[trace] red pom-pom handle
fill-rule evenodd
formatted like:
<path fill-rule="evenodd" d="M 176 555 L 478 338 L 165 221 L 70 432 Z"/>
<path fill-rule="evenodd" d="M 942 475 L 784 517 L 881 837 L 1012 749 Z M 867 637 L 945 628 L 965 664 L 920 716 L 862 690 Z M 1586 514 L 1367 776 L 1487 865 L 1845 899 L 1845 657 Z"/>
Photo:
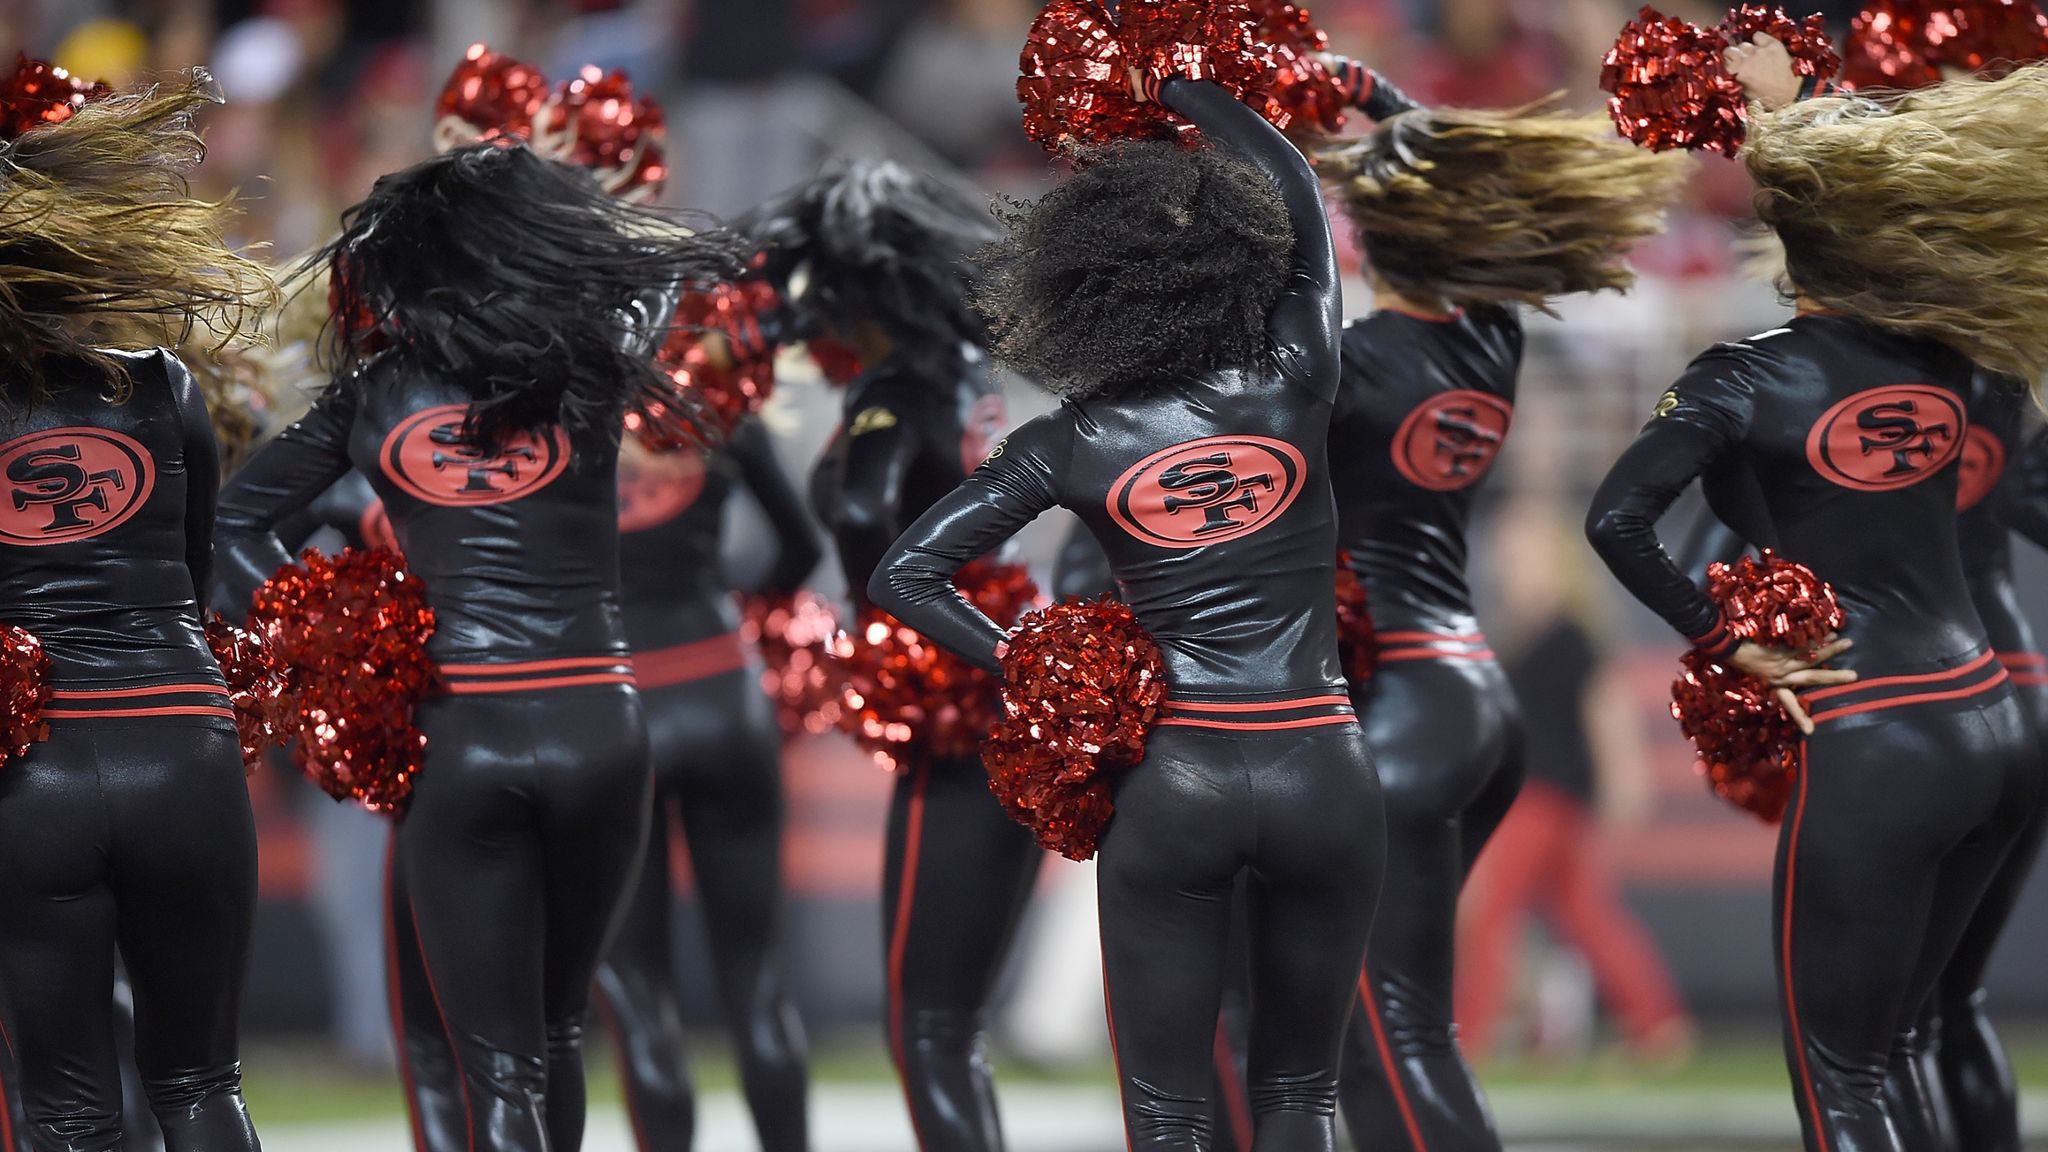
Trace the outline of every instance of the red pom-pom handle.
<path fill-rule="evenodd" d="M 1870 0 L 1851 23 L 1842 83 L 1852 89 L 1913 89 L 1941 82 L 1944 67 L 1971 73 L 1999 76 L 2012 67 L 2048 57 L 2048 18 L 2033 0 L 1977 0 L 1971 3 L 1930 3 L 1925 0 Z"/>
<path fill-rule="evenodd" d="M 1676 149 L 1717 151 L 1731 158 L 1738 154 L 1746 131 L 1747 113 L 1743 88 L 1727 71 L 1723 54 L 1732 42 L 1747 43 L 1758 31 L 1782 40 L 1791 53 L 1796 73 L 1824 80 L 1832 76 L 1840 65 L 1817 16 L 1799 23 L 1773 7 L 1745 6 L 1732 10 L 1721 26 L 1710 30 L 1645 6 L 1625 28 L 1603 61 L 1600 88 L 1610 94 L 1609 112 L 1621 136 L 1655 152 Z"/>
<path fill-rule="evenodd" d="M 788 736 L 819 735 L 835 727 L 841 715 L 839 672 L 833 664 L 832 645 L 841 628 L 830 602 L 805 589 L 790 595 L 750 597 L 744 605 L 741 638 L 755 647 L 763 662 L 762 688 L 776 705 L 779 724 Z"/>
<path fill-rule="evenodd" d="M 1697 649 L 1682 657 L 1681 675 L 1673 684 L 1672 714 L 1698 753 L 1697 768 L 1716 794 L 1772 823 L 1780 818 L 1797 773 L 1800 731 L 1777 701 L 1769 684 L 1714 662 Z M 1728 629 L 1742 639 L 1765 645 L 1811 651 L 1846 621 L 1832 588 L 1807 567 L 1784 560 L 1766 548 L 1759 559 L 1744 557 L 1733 564 L 1714 563 L 1708 570 L 1708 594 L 1720 607 Z"/>
<path fill-rule="evenodd" d="M 88 102 L 109 95 L 112 90 L 103 83 L 84 81 L 61 67 L 20 54 L 13 73 L 0 83 L 0 143 L 11 142 L 32 129 L 66 121 Z"/>
<path fill-rule="evenodd" d="M 51 698 L 49 681 L 50 660 L 39 640 L 26 630 L 10 625 L 0 625 L 0 767 L 23 755 L 32 744 L 48 739 L 44 712 Z"/>
<path fill-rule="evenodd" d="M 422 587 L 397 554 L 386 549 L 346 550 L 333 559 L 309 548 L 298 563 L 283 568 L 260 587 L 253 599 L 250 626 L 265 633 L 290 672 L 296 697 L 294 756 L 306 775 L 337 801 L 351 799 L 378 813 L 403 811 L 423 759 L 427 739 L 414 723 L 414 706 L 438 685 L 438 674 L 425 649 L 435 624 Z"/>
<path fill-rule="evenodd" d="M 236 720 L 245 769 L 252 774 L 261 764 L 265 750 L 291 739 L 296 703 L 290 692 L 288 669 L 265 632 L 237 627 L 218 614 L 209 614 L 204 625 L 204 635 L 225 679 Z"/>
<path fill-rule="evenodd" d="M 1079 861 L 1092 857 L 1113 813 L 1111 794 L 1114 772 L 1142 761 L 1146 739 L 1162 711 L 1167 689 L 1163 655 L 1126 606 L 1108 597 L 1091 602 L 1072 600 L 1027 614 L 1011 634 L 1002 660 L 1001 715 L 981 747 L 992 791 L 1013 818 L 1032 830 L 1040 846 Z"/>

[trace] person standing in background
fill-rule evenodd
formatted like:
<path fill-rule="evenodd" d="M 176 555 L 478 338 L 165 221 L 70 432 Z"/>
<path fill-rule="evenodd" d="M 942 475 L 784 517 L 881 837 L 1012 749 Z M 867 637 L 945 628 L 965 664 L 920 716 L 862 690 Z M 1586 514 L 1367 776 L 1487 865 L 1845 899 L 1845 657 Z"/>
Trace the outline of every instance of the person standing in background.
<path fill-rule="evenodd" d="M 1466 886 L 1461 916 L 1456 1012 L 1464 1052 L 1477 1064 L 1494 1054 L 1521 956 L 1525 928 L 1531 913 L 1588 965 L 1601 1001 L 1618 1025 L 1626 1050 L 1640 1063 L 1669 1065 L 1685 1061 L 1694 1046 L 1695 1030 L 1654 941 L 1625 902 L 1602 846 L 1602 828 L 1639 824 L 1650 802 L 1637 717 L 1625 707 L 1600 706 L 1630 694 L 1611 690 L 1620 671 L 1607 663 L 1589 621 L 1585 557 L 1562 510 L 1540 497 L 1523 497 L 1501 514 L 1496 546 L 1498 569 L 1516 576 L 1502 583 L 1497 641 L 1509 682 L 1523 707 L 1526 777 L 1521 794 L 1479 858 Z"/>

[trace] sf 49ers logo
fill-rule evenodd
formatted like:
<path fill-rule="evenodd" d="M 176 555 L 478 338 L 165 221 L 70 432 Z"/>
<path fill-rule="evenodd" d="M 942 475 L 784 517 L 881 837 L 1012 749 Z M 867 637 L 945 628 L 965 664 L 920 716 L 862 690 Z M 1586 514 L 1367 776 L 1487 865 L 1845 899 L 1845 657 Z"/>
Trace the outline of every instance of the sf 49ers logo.
<path fill-rule="evenodd" d="M 1485 475 L 1504 444 L 1514 409 L 1500 397 L 1473 390 L 1457 390 L 1437 395 L 1417 406 L 1402 422 L 1392 444 L 1393 461 L 1401 475 L 1411 483 L 1430 491 L 1454 491 L 1470 486 Z"/>
<path fill-rule="evenodd" d="M 622 459 L 618 474 L 619 525 L 621 532 L 643 532 L 673 520 L 694 504 L 703 490 L 705 479 L 705 462 L 701 453 L 688 449 L 646 457 L 632 464 Z"/>
<path fill-rule="evenodd" d="M 1291 445 L 1268 438 L 1248 436 L 1215 436 L 1184 443 L 1152 454 L 1125 471 L 1112 485 L 1106 507 L 1113 520 L 1133 537 L 1162 548 L 1190 548 L 1233 539 L 1256 532 L 1284 512 L 1300 493 L 1306 468 L 1303 455 Z"/>
<path fill-rule="evenodd" d="M 1966 433 L 1960 458 L 1957 511 L 1966 511 L 1980 503 L 1999 484 L 2006 462 L 2006 448 L 1994 432 L 1981 426 L 1971 426 Z"/>
<path fill-rule="evenodd" d="M 1809 463 L 1821 476 L 1842 487 L 1869 492 L 1897 490 L 1916 484 L 1952 462 L 1962 449 L 1966 418 L 1960 398 L 1944 390 L 1921 385 L 1896 385 L 1863 391 L 1834 404 L 1811 428 L 1806 445 Z"/>
<path fill-rule="evenodd" d="M 483 450 L 463 434 L 467 405 L 449 404 L 427 408 L 406 418 L 386 437 L 380 452 L 381 465 L 392 481 L 409 494 L 428 503 L 445 506 L 472 506 L 505 503 L 528 495 L 555 480 L 568 465 L 571 453 L 566 432 L 554 427 L 545 437 L 526 433 L 509 434 L 495 453 Z"/>
<path fill-rule="evenodd" d="M 155 465 L 148 451 L 137 441 L 120 433 L 87 427 L 70 427 L 37 432 L 0 445 L 0 543 L 31 546 L 50 545 L 93 538 L 130 519 L 148 499 L 154 488 Z"/>
<path fill-rule="evenodd" d="M 359 517 L 358 526 L 359 534 L 366 547 L 387 549 L 393 552 L 403 554 L 386 507 L 381 500 L 372 498 Z"/>

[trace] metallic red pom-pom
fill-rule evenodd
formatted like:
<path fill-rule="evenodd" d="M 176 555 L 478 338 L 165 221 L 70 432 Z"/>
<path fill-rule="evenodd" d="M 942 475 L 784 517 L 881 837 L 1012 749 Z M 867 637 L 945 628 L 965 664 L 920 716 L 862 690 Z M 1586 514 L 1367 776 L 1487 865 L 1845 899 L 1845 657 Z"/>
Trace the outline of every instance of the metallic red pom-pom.
<path fill-rule="evenodd" d="M 435 102 L 435 119 L 456 118 L 473 128 L 480 140 L 504 136 L 525 138 L 531 136 L 535 119 L 548 95 L 548 84 L 541 71 L 507 55 L 492 51 L 481 42 L 471 45 L 442 88 Z"/>
<path fill-rule="evenodd" d="M 43 713 L 51 698 L 49 681 L 50 660 L 40 641 L 26 630 L 14 626 L 0 625 L 0 767 L 25 754 L 29 746 L 47 738 L 48 732 Z"/>
<path fill-rule="evenodd" d="M 1370 683 L 1378 664 L 1378 642 L 1364 585 L 1349 565 L 1348 555 L 1340 552 L 1336 572 L 1336 603 L 1340 664 L 1347 682 L 1356 690 Z"/>
<path fill-rule="evenodd" d="M 1841 61 L 1827 35 L 1823 17 L 1817 14 L 1809 16 L 1802 21 L 1793 19 L 1780 8 L 1757 5 L 1745 5 L 1730 11 L 1718 30 L 1729 45 L 1748 44 L 1759 33 L 1777 40 L 1788 49 L 1795 74 L 1824 81 L 1833 77 L 1840 71 Z"/>
<path fill-rule="evenodd" d="M 1266 105 L 1262 110 L 1269 120 L 1283 128 L 1297 123 L 1336 133 L 1345 123 L 1345 95 L 1318 55 L 1328 50 L 1329 38 L 1304 7 L 1281 0 L 1248 0 L 1254 19 L 1251 32 L 1254 41 L 1266 49 L 1273 70 L 1256 85 Z"/>
<path fill-rule="evenodd" d="M 1727 73 L 1722 55 L 1728 45 L 1719 30 L 1708 30 L 1677 17 L 1666 17 L 1647 5 L 1627 24 L 1603 61 L 1600 87 L 1610 95 L 1609 112 L 1621 136 L 1649 150 L 1710 149 L 1733 158 L 1739 150 L 1747 120 L 1742 89 Z"/>
<path fill-rule="evenodd" d="M 836 386 L 844 386 L 856 378 L 863 370 L 857 353 L 847 346 L 825 338 L 812 338 L 805 343 L 804 349 L 826 381 Z"/>
<path fill-rule="evenodd" d="M 1131 63 L 1159 81 L 1172 77 L 1214 81 L 1238 94 L 1262 84 L 1270 74 L 1272 63 L 1251 32 L 1258 19 L 1246 0 L 1122 0 L 1117 11 L 1119 36 Z"/>
<path fill-rule="evenodd" d="M 606 73 L 594 65 L 586 65 L 575 78 L 560 85 L 536 116 L 534 136 L 536 147 L 558 158 L 591 169 L 608 191 L 628 199 L 650 199 L 658 195 L 667 178 L 665 119 L 661 108 L 648 98 L 634 96 L 629 78 L 621 71 Z"/>
<path fill-rule="evenodd" d="M 282 569 L 256 591 L 249 623 L 269 637 L 291 674 L 296 702 L 294 757 L 309 777 L 335 799 L 353 799 L 375 812 L 402 811 L 422 762 L 426 740 L 413 721 L 414 705 L 438 684 L 438 674 L 425 649 L 435 623 L 421 586 L 397 554 L 384 549 L 346 550 L 333 559 L 309 548 L 298 563 Z"/>
<path fill-rule="evenodd" d="M 69 118 L 88 102 L 109 95 L 112 89 L 102 83 L 85 81 L 50 63 L 19 54 L 13 73 L 0 83 L 0 142 L 10 142 L 36 127 L 59 123 Z"/>
<path fill-rule="evenodd" d="M 833 662 L 832 643 L 840 631 L 837 615 L 829 601 L 805 589 L 792 595 L 749 597 L 743 607 L 742 639 L 755 647 L 763 662 L 762 688 L 776 705 L 779 724 L 787 735 L 818 735 L 835 728 L 843 712 L 838 671 Z"/>
<path fill-rule="evenodd" d="M 203 633 L 225 679 L 235 716 L 245 768 L 252 773 L 260 766 L 266 750 L 291 739 L 297 703 L 290 692 L 288 669 L 265 632 L 237 627 L 218 614 L 208 614 Z"/>
<path fill-rule="evenodd" d="M 693 403 L 689 404 L 721 436 L 729 435 L 744 418 L 759 411 L 774 389 L 776 347 L 764 338 L 761 319 L 781 304 L 773 284 L 764 279 L 750 278 L 687 294 L 679 301 L 669 334 L 656 358 L 657 365 Z M 648 405 L 644 411 L 629 414 L 628 426 L 650 450 L 663 451 L 702 443 L 695 423 L 676 419 L 677 411 Z M 705 345 L 703 333 L 721 335 L 722 357 L 715 359 Z"/>
<path fill-rule="evenodd" d="M 2002 75 L 2013 66 L 2048 57 L 2048 18 L 2032 0 L 1975 0 L 1969 3 L 1930 3 L 1925 0 L 1871 0 L 1852 21 L 1845 54 L 1844 87 L 1857 88 L 1915 89 L 1940 82 L 1944 67 L 1991 76 Z"/>
<path fill-rule="evenodd" d="M 834 665 L 842 681 L 840 726 L 882 767 L 899 772 L 918 760 L 972 757 L 1001 712 L 995 679 L 877 608 L 863 611 L 852 634 L 834 637 Z M 1038 589 L 1022 566 L 982 560 L 961 569 L 954 579 L 962 594 L 998 624 L 1008 627 L 1038 601 Z"/>
<path fill-rule="evenodd" d="M 1167 689 L 1163 656 L 1125 604 L 1107 597 L 1090 602 L 1071 600 L 1026 614 L 1011 635 L 1002 661 L 1001 714 L 981 748 L 992 791 L 1013 819 L 1032 830 L 1040 846 L 1079 861 L 1094 856 L 1100 836 L 1113 815 L 1112 773 L 1142 761 L 1147 737 L 1162 709 Z"/>
<path fill-rule="evenodd" d="M 1074 143 L 1087 144 L 1190 132 L 1193 127 L 1155 103 L 1140 103 L 1129 95 L 1127 73 L 1131 65 L 1118 38 L 1115 21 L 1100 0 L 1051 0 L 1033 21 L 1020 57 L 1020 75 L 1016 88 L 1027 135 L 1055 153 Z"/>
<path fill-rule="evenodd" d="M 1716 794 L 1772 823 L 1779 819 L 1796 778 L 1799 731 L 1776 700 L 1768 684 L 1712 662 L 1696 650 L 1683 656 L 1681 676 L 1673 684 L 1672 714 L 1699 754 L 1697 768 Z M 1730 631 L 1743 639 L 1767 645 L 1810 651 L 1846 620 L 1832 589 L 1807 567 L 1784 560 L 1766 548 L 1760 558 L 1743 557 L 1733 564 L 1716 563 L 1708 569 L 1708 595 L 1716 602 Z"/>

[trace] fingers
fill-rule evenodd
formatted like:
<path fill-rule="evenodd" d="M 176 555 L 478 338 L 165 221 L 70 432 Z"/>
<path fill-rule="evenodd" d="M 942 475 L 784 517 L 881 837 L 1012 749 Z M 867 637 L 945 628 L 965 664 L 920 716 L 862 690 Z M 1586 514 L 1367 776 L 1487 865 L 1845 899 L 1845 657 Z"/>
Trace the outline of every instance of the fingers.
<path fill-rule="evenodd" d="M 1854 641 L 1831 634 L 1823 640 L 1821 647 L 1813 651 L 1808 663 L 1815 664 L 1823 664 L 1833 659 L 1853 646 Z"/>
<path fill-rule="evenodd" d="M 1788 688 L 1778 688 L 1775 694 L 1778 701 L 1788 715 L 1803 734 L 1810 736 L 1815 732 L 1814 726 L 1794 692 Z"/>
<path fill-rule="evenodd" d="M 1802 688 L 1851 683 L 1857 680 L 1857 673 L 1852 670 L 1843 670 L 1819 668 L 1808 668 L 1794 671 L 1772 679 L 1771 684 L 1775 687 Z"/>

